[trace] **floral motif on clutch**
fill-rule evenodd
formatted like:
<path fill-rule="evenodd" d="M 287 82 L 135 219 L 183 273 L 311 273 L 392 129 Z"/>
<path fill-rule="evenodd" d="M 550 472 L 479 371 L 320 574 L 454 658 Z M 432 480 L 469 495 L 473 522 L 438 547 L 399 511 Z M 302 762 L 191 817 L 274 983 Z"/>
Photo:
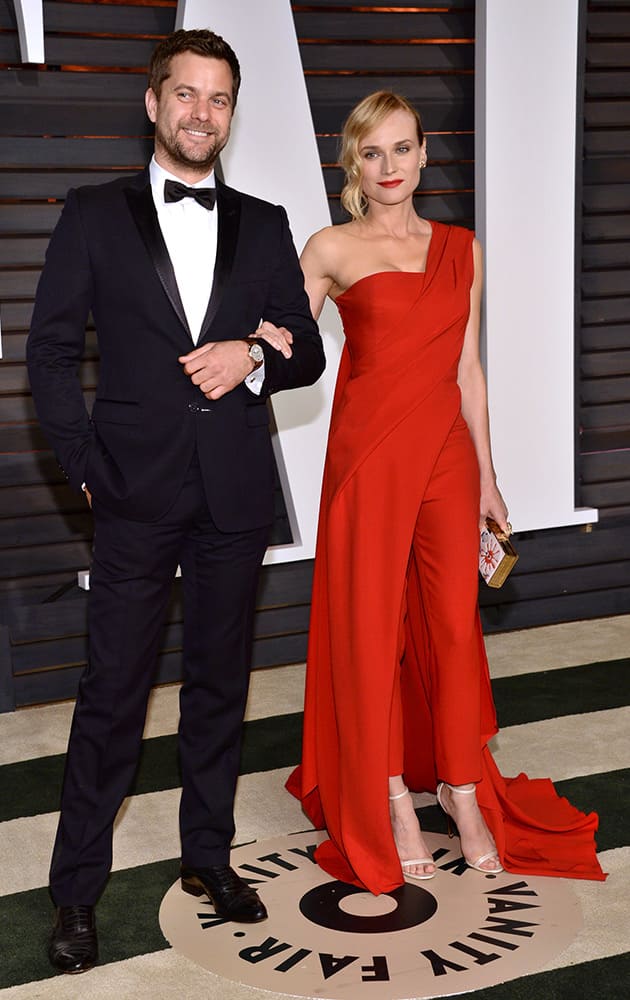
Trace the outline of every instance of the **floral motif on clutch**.
<path fill-rule="evenodd" d="M 495 588 L 501 587 L 518 559 L 518 555 L 509 539 L 509 535 L 502 531 L 496 522 L 490 518 L 486 518 L 486 525 L 480 533 L 479 568 L 481 575 L 488 586 Z"/>

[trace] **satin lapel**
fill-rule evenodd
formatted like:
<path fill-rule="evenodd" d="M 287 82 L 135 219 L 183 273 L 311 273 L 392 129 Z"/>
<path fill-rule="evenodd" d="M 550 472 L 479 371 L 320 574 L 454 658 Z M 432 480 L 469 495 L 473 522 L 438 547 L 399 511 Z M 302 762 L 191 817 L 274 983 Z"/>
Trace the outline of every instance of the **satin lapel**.
<path fill-rule="evenodd" d="M 200 344 L 207 335 L 216 316 L 232 271 L 238 241 L 241 209 L 241 201 L 238 193 L 227 187 L 217 179 L 217 202 L 218 220 L 217 251 L 211 295 L 202 325 L 198 343 Z"/>
<path fill-rule="evenodd" d="M 151 191 L 148 169 L 138 179 L 140 183 L 136 185 L 130 185 L 125 191 L 129 208 L 166 294 L 177 316 L 187 333 L 191 336 L 176 280 L 174 271 L 160 227 Z"/>

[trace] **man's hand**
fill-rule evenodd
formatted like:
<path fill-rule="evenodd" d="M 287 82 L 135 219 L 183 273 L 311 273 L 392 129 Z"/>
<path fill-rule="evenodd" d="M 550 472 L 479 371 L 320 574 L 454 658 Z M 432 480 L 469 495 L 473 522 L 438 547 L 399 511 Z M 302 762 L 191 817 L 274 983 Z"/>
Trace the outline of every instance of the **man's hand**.
<path fill-rule="evenodd" d="M 252 370 L 252 362 L 248 354 L 248 344 L 243 340 L 233 341 L 215 342 L 207 344 L 178 359 L 193 382 L 208 399 L 217 400 L 243 382 Z"/>
<path fill-rule="evenodd" d="M 178 357 L 186 373 L 208 399 L 218 399 L 244 381 L 252 371 L 252 362 L 248 355 L 248 346 L 245 340 L 208 343 L 186 355 Z M 288 359 L 292 356 L 291 346 L 293 339 L 291 332 L 283 327 L 279 328 L 267 321 L 263 321 L 258 329 L 249 336 L 259 339 L 263 339 Z"/>

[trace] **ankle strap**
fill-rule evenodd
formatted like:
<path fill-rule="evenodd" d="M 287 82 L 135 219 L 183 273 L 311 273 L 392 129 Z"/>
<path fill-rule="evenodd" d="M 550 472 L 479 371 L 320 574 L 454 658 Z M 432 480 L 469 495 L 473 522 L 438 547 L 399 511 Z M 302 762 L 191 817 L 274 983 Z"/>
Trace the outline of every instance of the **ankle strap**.
<path fill-rule="evenodd" d="M 444 783 L 453 793 L 460 794 L 476 794 L 476 787 L 474 783 L 472 788 L 465 788 L 461 786 L 454 786 L 444 782 Z"/>

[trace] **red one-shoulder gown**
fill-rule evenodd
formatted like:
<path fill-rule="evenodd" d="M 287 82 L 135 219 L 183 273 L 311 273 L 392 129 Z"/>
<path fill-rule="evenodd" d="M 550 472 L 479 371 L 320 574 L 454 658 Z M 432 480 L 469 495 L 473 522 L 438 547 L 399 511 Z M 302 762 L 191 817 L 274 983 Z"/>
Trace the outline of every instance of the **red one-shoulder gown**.
<path fill-rule="evenodd" d="M 473 277 L 472 232 L 434 222 L 425 273 L 378 272 L 358 281 L 337 298 L 346 337 L 335 394 L 324 477 L 314 577 L 307 668 L 302 762 L 287 783 L 316 827 L 326 829 L 330 838 L 318 848 L 317 861 L 332 876 L 376 893 L 390 891 L 404 882 L 389 819 L 388 776 L 402 771 L 411 790 L 435 792 L 438 779 L 454 784 L 477 781 L 477 798 L 506 869 L 516 873 L 604 879 L 595 851 L 596 814 L 585 815 L 557 795 L 550 779 L 502 778 L 486 745 L 498 729 L 477 606 L 479 470 L 470 435 L 462 416 L 457 370 L 470 308 L 470 290 Z"/>

